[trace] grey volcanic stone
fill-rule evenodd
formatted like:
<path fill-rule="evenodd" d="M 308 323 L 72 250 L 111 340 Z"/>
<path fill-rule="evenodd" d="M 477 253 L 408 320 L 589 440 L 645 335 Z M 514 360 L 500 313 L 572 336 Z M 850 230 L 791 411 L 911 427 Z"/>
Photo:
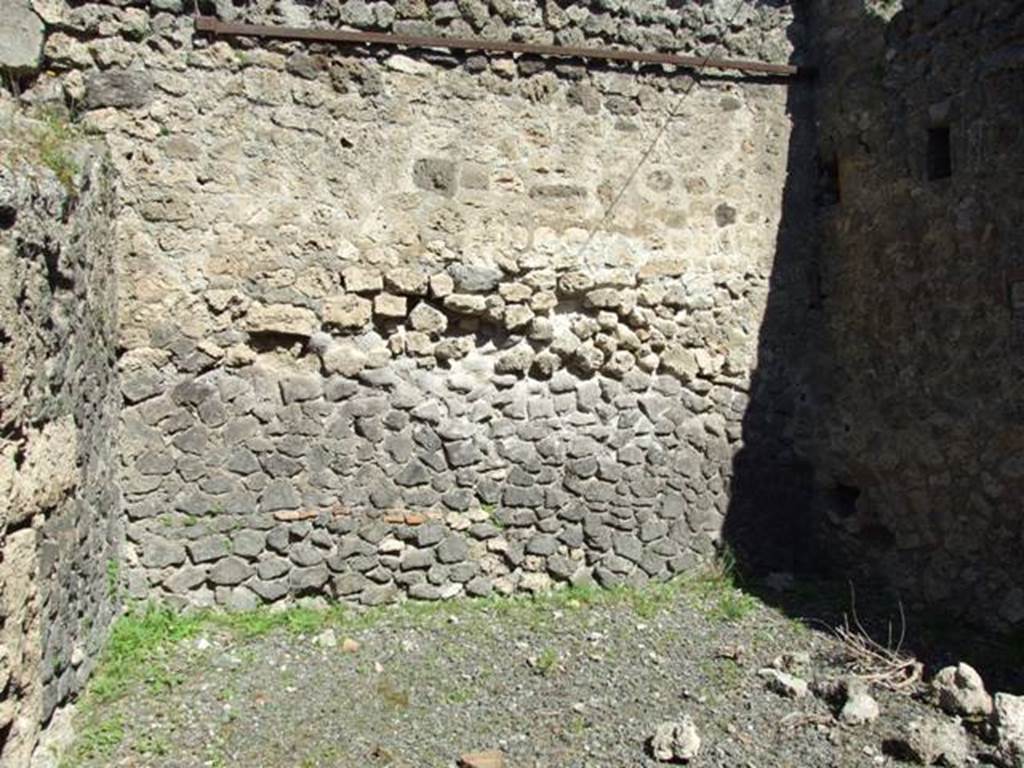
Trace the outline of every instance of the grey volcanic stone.
<path fill-rule="evenodd" d="M 241 530 L 231 538 L 231 551 L 235 554 L 244 557 L 256 557 L 263 549 L 266 544 L 266 537 L 261 530 Z"/>
<path fill-rule="evenodd" d="M 273 512 L 283 510 L 293 510 L 299 508 L 301 500 L 292 483 L 284 479 L 276 479 L 271 481 L 261 495 L 259 504 L 261 512 Z"/>
<path fill-rule="evenodd" d="M 630 534 L 618 533 L 613 535 L 613 546 L 615 553 L 624 558 L 633 562 L 638 562 L 642 556 L 643 552 L 643 546 L 639 539 Z"/>
<path fill-rule="evenodd" d="M 290 536 L 286 526 L 278 526 L 269 532 L 266 537 L 267 546 L 274 551 L 282 553 L 286 553 L 290 542 Z"/>
<path fill-rule="evenodd" d="M 219 585 L 235 585 L 244 581 L 253 574 L 253 568 L 242 560 L 233 556 L 222 559 L 213 566 L 209 573 L 209 578 L 212 583 Z"/>
<path fill-rule="evenodd" d="M 453 467 L 457 468 L 475 464 L 483 458 L 483 454 L 476 446 L 471 439 L 458 442 L 450 443 L 446 443 L 444 448 L 449 464 Z"/>
<path fill-rule="evenodd" d="M 484 597 L 490 595 L 493 590 L 493 582 L 489 577 L 480 576 L 473 579 L 465 585 L 466 593 L 471 596 Z"/>
<path fill-rule="evenodd" d="M 271 580 L 276 579 L 288 573 L 291 568 L 289 561 L 284 558 L 278 557 L 270 557 L 259 562 L 257 566 L 257 574 L 260 579 L 265 580 Z"/>
<path fill-rule="evenodd" d="M 478 523 L 471 526 L 468 533 L 474 538 L 483 540 L 493 538 L 499 535 L 501 531 L 498 527 L 490 523 Z"/>
<path fill-rule="evenodd" d="M 982 679 L 978 672 L 968 664 L 962 662 L 956 666 L 945 667 L 937 672 L 932 681 L 931 685 L 940 707 L 949 714 L 972 716 L 987 716 L 992 712 L 993 700 L 986 690 Z"/>
<path fill-rule="evenodd" d="M 329 572 L 325 564 L 306 568 L 297 568 L 291 571 L 289 578 L 289 583 L 292 590 L 298 592 L 302 592 L 319 589 L 326 583 L 329 577 Z"/>
<path fill-rule="evenodd" d="M 434 192 L 450 197 L 455 193 L 457 183 L 456 176 L 456 167 L 453 161 L 440 158 L 420 158 L 415 161 L 413 168 L 413 179 L 416 186 L 427 191 Z"/>
<path fill-rule="evenodd" d="M 435 563 L 435 556 L 433 550 L 423 549 L 408 549 L 401 555 L 400 566 L 403 571 L 414 570 L 418 570 L 430 568 Z"/>
<path fill-rule="evenodd" d="M 415 537 L 417 545 L 421 547 L 427 547 L 441 542 L 445 536 L 446 530 L 444 526 L 434 523 L 430 523 L 425 525 L 420 526 L 416 531 Z"/>
<path fill-rule="evenodd" d="M 142 562 L 146 567 L 161 568 L 184 563 L 186 555 L 184 546 L 176 542 L 169 542 L 163 539 L 153 538 L 144 544 Z"/>
<path fill-rule="evenodd" d="M 506 506 L 511 507 L 540 507 L 544 502 L 544 494 L 542 488 L 523 488 L 512 486 L 507 486 L 503 495 L 503 501 Z"/>
<path fill-rule="evenodd" d="M 335 594 L 340 597 L 356 594 L 364 589 L 369 583 L 367 579 L 360 573 L 343 573 L 334 577 L 333 586 Z"/>
<path fill-rule="evenodd" d="M 281 380 L 280 385 L 282 398 L 285 404 L 311 400 L 318 397 L 323 393 L 321 377 L 310 374 L 289 376 Z"/>
<path fill-rule="evenodd" d="M 570 580 L 577 569 L 578 565 L 566 557 L 559 555 L 555 555 L 547 559 L 547 569 L 550 574 L 559 580 L 566 581 Z"/>
<path fill-rule="evenodd" d="M 380 605 L 392 601 L 398 597 L 398 587 L 391 582 L 386 584 L 368 586 L 363 592 L 360 597 L 360 602 L 365 605 L 370 606 Z"/>
<path fill-rule="evenodd" d="M 291 547 L 289 554 L 291 560 L 298 566 L 307 567 L 317 565 L 323 561 L 323 554 L 314 546 L 307 542 L 302 542 L 295 546 Z"/>
<path fill-rule="evenodd" d="M 192 566 L 185 566 L 187 567 L 175 569 L 171 576 L 163 582 L 165 587 L 173 593 L 184 593 L 197 587 L 206 581 L 206 570 Z"/>
<path fill-rule="evenodd" d="M 400 473 L 395 476 L 395 483 L 404 487 L 410 487 L 424 485 L 429 482 L 431 475 L 430 470 L 420 461 L 413 461 L 406 465 Z"/>
<path fill-rule="evenodd" d="M 494 267 L 462 264 L 454 264 L 447 269 L 455 284 L 456 293 L 488 293 L 495 290 L 503 276 L 502 271 Z"/>
<path fill-rule="evenodd" d="M 194 563 L 201 563 L 206 562 L 220 558 L 229 553 L 229 548 L 227 538 L 221 535 L 214 535 L 201 538 L 187 544 L 189 555 Z"/>
<path fill-rule="evenodd" d="M 457 563 L 466 559 L 469 553 L 466 541 L 460 536 L 448 536 L 439 544 L 436 550 L 437 554 L 437 559 L 442 563 Z"/>
<path fill-rule="evenodd" d="M 542 534 L 532 537 L 527 543 L 525 549 L 527 554 L 546 556 L 554 554 L 557 550 L 558 544 L 556 537 L 548 534 Z"/>
<path fill-rule="evenodd" d="M 412 599 L 425 600 L 437 600 L 441 598 L 441 592 L 439 587 L 425 583 L 418 583 L 410 586 L 408 591 L 409 595 Z"/>
<path fill-rule="evenodd" d="M 288 579 L 279 579 L 275 581 L 263 581 L 255 580 L 246 586 L 266 602 L 273 602 L 283 597 L 289 593 Z"/>
<path fill-rule="evenodd" d="M 914 720 L 904 726 L 898 740 L 898 748 L 901 753 L 920 765 L 932 765 L 941 760 L 943 765 L 957 768 L 967 764 L 969 746 L 964 731 L 958 723 L 933 717 L 927 717 Z"/>
<path fill-rule="evenodd" d="M 88 109 L 103 107 L 135 108 L 147 105 L 152 97 L 153 84 L 151 76 L 146 72 L 131 70 L 112 70 L 103 72 L 92 72 L 86 75 L 85 83 L 86 89 L 85 104 Z"/>
<path fill-rule="evenodd" d="M 37 69 L 40 62 L 45 30 L 43 22 L 34 11 L 30 0 L 6 0 L 3 10 L 3 23 L 0 27 L 0 70 L 9 70 L 17 72 L 31 71 Z"/>
<path fill-rule="evenodd" d="M 172 441 L 175 447 L 184 452 L 198 455 L 203 453 L 207 445 L 209 434 L 205 427 L 199 426 L 194 426 L 175 436 Z"/>

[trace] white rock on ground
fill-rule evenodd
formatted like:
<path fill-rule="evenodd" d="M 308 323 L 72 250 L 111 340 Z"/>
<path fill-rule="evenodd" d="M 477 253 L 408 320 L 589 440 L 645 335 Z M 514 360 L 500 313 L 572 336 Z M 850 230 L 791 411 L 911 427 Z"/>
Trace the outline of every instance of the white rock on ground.
<path fill-rule="evenodd" d="M 700 751 L 701 741 L 696 725 L 688 715 L 684 715 L 679 721 L 662 723 L 657 728 L 651 740 L 651 748 L 653 756 L 658 760 L 664 762 L 688 762 L 696 758 Z"/>
<path fill-rule="evenodd" d="M 770 691 L 787 698 L 801 698 L 807 695 L 809 689 L 807 682 L 800 678 L 773 668 L 762 668 L 758 673 L 766 682 L 766 686 Z"/>
<path fill-rule="evenodd" d="M 855 692 L 848 696 L 839 714 L 839 721 L 849 725 L 858 725 L 874 721 L 879 717 L 880 713 L 879 705 L 875 699 L 865 692 Z"/>
<path fill-rule="evenodd" d="M 1004 693 L 996 693 L 994 699 L 994 720 L 998 742 L 999 754 L 1004 763 L 1012 768 L 1024 768 L 1024 696 L 1015 696 Z"/>
<path fill-rule="evenodd" d="M 915 763 L 928 766 L 936 764 L 940 760 L 949 768 L 958 768 L 967 764 L 968 756 L 968 743 L 963 729 L 957 722 L 933 718 L 912 720 L 899 738 L 895 739 L 905 757 Z"/>
<path fill-rule="evenodd" d="M 962 662 L 957 665 L 943 668 L 934 676 L 931 686 L 941 709 L 949 714 L 970 716 L 991 714 L 992 708 L 992 698 L 985 689 L 984 683 L 978 672 L 968 664 Z"/>
<path fill-rule="evenodd" d="M 880 714 L 880 709 L 878 703 L 870 694 L 868 684 L 862 680 L 855 677 L 847 677 L 840 682 L 843 698 L 843 705 L 838 716 L 840 721 L 849 725 L 859 725 L 876 720 Z"/>
<path fill-rule="evenodd" d="M 338 643 L 335 631 L 331 628 L 327 628 L 314 638 L 314 643 L 319 646 L 326 648 L 335 648 Z"/>
<path fill-rule="evenodd" d="M 791 673 L 804 668 L 810 664 L 811 660 L 810 654 L 805 651 L 800 651 L 796 652 L 787 652 L 776 657 L 772 662 L 772 667 L 778 670 Z"/>

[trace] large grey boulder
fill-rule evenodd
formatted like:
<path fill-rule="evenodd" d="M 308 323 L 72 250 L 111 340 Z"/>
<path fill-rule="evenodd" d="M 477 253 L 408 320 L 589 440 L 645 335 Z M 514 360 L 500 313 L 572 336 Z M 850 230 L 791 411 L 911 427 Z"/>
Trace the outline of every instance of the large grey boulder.
<path fill-rule="evenodd" d="M 911 762 L 927 766 L 940 763 L 950 768 L 958 768 L 968 763 L 968 744 L 966 736 L 958 722 L 935 718 L 915 719 L 907 724 L 900 736 L 894 739 L 894 745 L 899 755 Z"/>
<path fill-rule="evenodd" d="M 1024 768 L 1024 696 L 1016 696 L 1004 693 L 996 693 L 994 699 L 994 715 L 993 719 L 998 740 L 999 754 L 1004 764 L 1012 768 Z"/>
<path fill-rule="evenodd" d="M 3 20 L 0 24 L 0 70 L 22 72 L 34 70 L 39 67 L 44 39 L 44 23 L 32 8 L 30 0 L 5 0 L 3 7 Z"/>
<path fill-rule="evenodd" d="M 936 674 L 932 682 L 932 689 L 940 707 L 948 714 L 970 716 L 987 716 L 992 710 L 992 699 L 985 689 L 982 678 L 976 670 L 966 663 L 961 663 L 956 666 L 945 667 Z"/>
<path fill-rule="evenodd" d="M 113 70 L 104 72 L 93 72 L 88 74 L 85 81 L 86 91 L 85 103 L 87 108 L 92 109 L 104 107 L 133 108 L 145 106 L 150 101 L 152 94 L 152 78 L 147 72 L 132 70 Z"/>

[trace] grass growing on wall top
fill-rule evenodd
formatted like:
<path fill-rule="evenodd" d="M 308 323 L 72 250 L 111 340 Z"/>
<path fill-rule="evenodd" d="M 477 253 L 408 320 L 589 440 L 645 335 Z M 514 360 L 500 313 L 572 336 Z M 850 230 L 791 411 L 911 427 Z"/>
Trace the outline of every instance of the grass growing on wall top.
<path fill-rule="evenodd" d="M 29 119 L 11 114 L 0 114 L 0 163 L 11 165 L 22 163 L 41 166 L 50 170 L 69 193 L 75 193 L 75 180 L 81 169 L 74 147 L 85 136 L 80 128 L 72 122 L 69 116 L 57 110 L 39 110 Z"/>

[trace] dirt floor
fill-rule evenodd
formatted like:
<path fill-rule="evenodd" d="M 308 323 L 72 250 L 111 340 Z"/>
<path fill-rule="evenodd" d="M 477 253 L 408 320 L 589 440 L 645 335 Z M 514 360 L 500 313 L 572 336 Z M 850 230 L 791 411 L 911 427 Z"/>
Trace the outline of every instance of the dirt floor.
<path fill-rule="evenodd" d="M 75 742 L 63 760 L 63 766 L 260 767 L 265 768 L 454 766 L 467 751 L 500 750 L 506 767 L 575 766 L 595 768 L 662 765 L 651 756 L 650 738 L 659 724 L 691 716 L 702 739 L 698 765 L 792 767 L 897 765 L 883 745 L 903 732 L 912 719 L 944 717 L 934 706 L 912 695 L 871 688 L 882 714 L 873 722 L 856 725 L 839 722 L 837 704 L 813 693 L 793 699 L 770 690 L 762 669 L 777 664 L 808 683 L 839 679 L 850 672 L 843 644 L 827 628 L 831 620 L 803 621 L 714 576 L 639 589 L 608 592 L 575 589 L 536 599 L 460 601 L 446 604 L 405 604 L 364 613 L 305 607 L 230 616 L 205 614 L 185 617 L 154 609 L 129 615 L 117 626 L 106 659 L 78 707 Z M 971 736 L 972 752 L 986 747 Z"/>

